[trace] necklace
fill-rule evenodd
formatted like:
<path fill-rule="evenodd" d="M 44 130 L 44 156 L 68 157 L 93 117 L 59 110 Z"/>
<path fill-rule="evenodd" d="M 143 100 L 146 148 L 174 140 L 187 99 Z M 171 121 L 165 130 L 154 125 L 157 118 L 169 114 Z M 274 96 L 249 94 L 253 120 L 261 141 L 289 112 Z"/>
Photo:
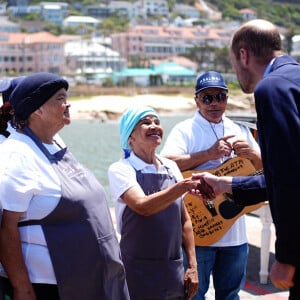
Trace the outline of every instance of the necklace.
<path fill-rule="evenodd" d="M 213 123 L 209 122 L 211 128 L 217 140 L 217 141 L 224 136 L 224 126 L 223 121 L 222 119 L 220 123 Z M 220 124 L 222 126 L 222 130 L 221 135 L 222 136 L 218 137 L 217 132 L 218 131 L 214 130 L 218 128 L 214 128 L 218 125 Z M 221 165 L 224 161 L 224 157 L 221 157 L 220 159 Z"/>
<path fill-rule="evenodd" d="M 215 125 L 216 126 L 220 123 L 213 123 L 209 122 L 211 128 L 217 140 L 221 139 L 220 138 L 224 136 L 224 127 L 223 120 L 221 120 L 222 132 L 222 133 L 221 137 L 218 137 L 217 133 L 215 129 Z"/>

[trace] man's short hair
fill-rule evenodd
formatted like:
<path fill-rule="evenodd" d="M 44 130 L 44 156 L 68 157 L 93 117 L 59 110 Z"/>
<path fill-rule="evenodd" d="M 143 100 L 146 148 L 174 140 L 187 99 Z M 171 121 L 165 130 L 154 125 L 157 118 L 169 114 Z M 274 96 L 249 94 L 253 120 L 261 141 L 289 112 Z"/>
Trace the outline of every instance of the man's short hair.
<path fill-rule="evenodd" d="M 274 51 L 281 51 L 282 47 L 281 38 L 280 34 L 276 26 L 270 22 L 265 20 L 258 20 L 260 19 L 247 22 L 238 29 L 233 36 L 231 44 L 231 49 L 238 60 L 240 57 L 239 49 L 243 48 L 247 49 L 252 52 L 253 55 L 258 58 L 268 58 L 274 55 Z"/>

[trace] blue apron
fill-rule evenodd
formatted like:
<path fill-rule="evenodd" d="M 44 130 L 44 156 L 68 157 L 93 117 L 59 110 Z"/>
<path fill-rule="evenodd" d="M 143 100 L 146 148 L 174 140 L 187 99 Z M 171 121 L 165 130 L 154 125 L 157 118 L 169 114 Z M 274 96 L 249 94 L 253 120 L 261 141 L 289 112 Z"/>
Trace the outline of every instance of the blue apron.
<path fill-rule="evenodd" d="M 36 144 L 47 157 L 60 179 L 62 196 L 56 208 L 47 216 L 41 220 L 22 222 L 19 226 L 38 224 L 42 226 L 56 277 L 60 299 L 65 300 L 100 300 L 104 299 L 121 300 L 129 300 L 124 268 L 120 255 L 120 249 L 113 226 L 104 190 L 92 173 L 81 165 L 66 148 L 52 155 L 28 127 L 24 127 L 24 131 Z"/>
<path fill-rule="evenodd" d="M 150 216 L 143 216 L 136 213 L 127 206 L 124 211 L 122 218 L 122 222 L 121 239 L 120 243 L 123 261 L 125 266 L 127 282 L 131 300 L 152 299 L 184 299 L 184 272 L 182 252 L 182 200 L 180 197 L 168 207 L 162 211 Z M 176 182 L 168 169 L 169 174 L 145 174 L 139 171 L 136 171 L 137 180 L 146 195 L 154 193 L 167 188 Z"/>

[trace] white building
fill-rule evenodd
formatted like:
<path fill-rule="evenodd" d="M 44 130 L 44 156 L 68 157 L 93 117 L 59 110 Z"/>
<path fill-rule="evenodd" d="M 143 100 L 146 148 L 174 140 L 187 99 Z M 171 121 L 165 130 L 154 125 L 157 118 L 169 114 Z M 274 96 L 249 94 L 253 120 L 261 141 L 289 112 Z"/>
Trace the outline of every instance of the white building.
<path fill-rule="evenodd" d="M 92 17 L 86 16 L 69 16 L 63 20 L 63 26 L 66 27 L 76 27 L 81 25 L 85 25 L 93 27 L 96 27 L 100 22 L 100 21 Z"/>
<path fill-rule="evenodd" d="M 15 23 L 8 20 L 8 17 L 4 16 L 0 16 L 0 32 L 20 32 L 21 30 L 19 25 Z"/>
<path fill-rule="evenodd" d="M 43 20 L 60 25 L 62 25 L 63 21 L 67 14 L 68 8 L 68 4 L 63 2 L 42 2 L 40 3 L 41 11 L 41 16 Z"/>
<path fill-rule="evenodd" d="M 4 15 L 6 12 L 6 4 L 2 3 L 0 3 L 0 15 Z"/>
<path fill-rule="evenodd" d="M 79 38 L 75 40 L 70 40 L 65 42 L 65 48 L 66 68 L 65 73 L 71 74 L 96 76 L 97 75 L 109 75 L 116 71 L 120 71 L 122 69 L 126 66 L 126 60 L 120 56 L 118 52 L 114 51 L 110 48 L 104 46 L 95 40 L 86 40 Z"/>
<path fill-rule="evenodd" d="M 167 16 L 169 15 L 169 11 L 168 4 L 166 0 L 139 0 L 134 3 L 138 10 L 140 15 L 146 17 L 149 15 L 162 15 Z"/>
<path fill-rule="evenodd" d="M 121 15 L 123 15 L 129 18 L 130 19 L 137 17 L 139 13 L 138 9 L 135 4 L 131 3 L 127 1 L 111 1 L 108 6 L 111 14 L 115 12 L 117 12 Z"/>
<path fill-rule="evenodd" d="M 20 5 L 13 6 L 9 6 L 7 9 L 8 12 L 15 16 L 19 15 L 23 15 L 32 13 L 39 14 L 41 13 L 41 9 L 40 5 L 23 5 L 23 3 L 18 4 Z"/>
<path fill-rule="evenodd" d="M 193 6 L 182 4 L 175 4 L 173 8 L 173 11 L 181 15 L 183 15 L 187 17 L 193 19 L 191 18 L 196 18 L 196 19 L 200 17 L 200 12 Z"/>

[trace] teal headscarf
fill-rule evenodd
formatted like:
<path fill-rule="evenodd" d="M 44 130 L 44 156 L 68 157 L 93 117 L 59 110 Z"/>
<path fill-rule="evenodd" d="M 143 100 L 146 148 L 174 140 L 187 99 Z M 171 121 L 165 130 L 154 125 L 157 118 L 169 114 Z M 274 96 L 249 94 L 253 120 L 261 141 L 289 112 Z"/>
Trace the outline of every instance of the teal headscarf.
<path fill-rule="evenodd" d="M 125 158 L 127 158 L 130 154 L 131 148 L 128 142 L 128 140 L 133 130 L 139 121 L 146 116 L 151 115 L 157 117 L 159 120 L 159 117 L 156 111 L 149 107 L 140 107 L 136 108 L 128 109 L 121 117 L 119 125 L 120 137 L 121 146 L 124 152 Z"/>

